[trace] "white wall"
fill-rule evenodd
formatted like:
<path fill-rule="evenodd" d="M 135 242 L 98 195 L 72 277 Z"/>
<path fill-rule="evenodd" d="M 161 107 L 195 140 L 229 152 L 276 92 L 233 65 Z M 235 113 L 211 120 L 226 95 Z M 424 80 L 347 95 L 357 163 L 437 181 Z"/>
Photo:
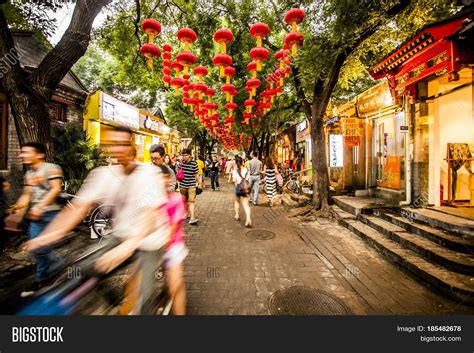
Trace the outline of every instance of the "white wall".
<path fill-rule="evenodd" d="M 473 105 L 473 92 L 472 85 L 471 85 L 435 99 L 431 105 L 430 114 L 433 113 L 435 125 L 433 132 L 433 137 L 430 142 L 430 156 L 432 151 L 433 152 L 432 169 L 430 175 L 430 189 L 435 191 L 430 193 L 430 204 L 433 200 L 435 205 L 439 205 L 439 184 L 441 183 L 444 188 L 444 201 L 448 196 L 448 171 L 447 162 L 445 161 L 448 143 L 474 143 L 474 118 L 472 109 Z M 464 167 L 458 171 L 456 199 L 470 200 L 469 181 L 469 174 Z M 429 86 L 437 86 L 438 90 L 444 91 L 447 85 L 442 82 L 430 82 Z"/>

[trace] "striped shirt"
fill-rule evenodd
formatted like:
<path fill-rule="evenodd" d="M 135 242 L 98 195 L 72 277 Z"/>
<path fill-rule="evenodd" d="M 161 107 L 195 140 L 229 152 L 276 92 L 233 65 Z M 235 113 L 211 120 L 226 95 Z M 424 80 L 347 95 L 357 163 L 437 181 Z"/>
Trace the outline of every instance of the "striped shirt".
<path fill-rule="evenodd" d="M 180 183 L 180 187 L 185 188 L 194 188 L 197 186 L 196 183 L 196 174 L 197 174 L 199 170 L 196 161 L 192 160 L 189 162 L 185 162 L 183 161 L 182 165 L 182 169 L 184 174 L 184 178 Z M 181 163 L 179 163 L 176 170 L 177 170 L 178 172 L 181 167 Z"/>

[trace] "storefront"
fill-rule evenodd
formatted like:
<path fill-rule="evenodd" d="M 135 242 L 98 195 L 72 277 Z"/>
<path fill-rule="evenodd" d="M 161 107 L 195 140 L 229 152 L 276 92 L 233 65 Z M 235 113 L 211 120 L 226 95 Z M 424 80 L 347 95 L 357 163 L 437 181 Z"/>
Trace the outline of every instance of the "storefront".
<path fill-rule="evenodd" d="M 133 143 L 137 152 L 136 161 L 146 163 L 150 162 L 150 147 L 154 144 L 163 144 L 168 154 L 176 154 L 179 150 L 179 134 L 174 130 L 165 125 L 161 119 L 134 107 L 100 91 L 96 91 L 88 97 L 84 114 L 84 128 L 89 136 L 98 144 L 102 143 L 103 132 L 113 126 L 126 126 L 132 129 L 133 133 Z"/>
<path fill-rule="evenodd" d="M 340 189 L 365 189 L 365 168 L 364 164 L 365 156 L 364 142 L 365 132 L 365 126 L 364 121 L 358 118 L 356 107 L 356 99 L 334 108 L 332 112 L 332 116 L 325 122 L 326 128 L 326 137 L 328 144 L 328 162 L 330 170 L 330 180 L 333 187 Z"/>
<path fill-rule="evenodd" d="M 375 78 L 387 77 L 391 83 L 393 96 L 398 100 L 405 102 L 411 125 L 404 128 L 410 133 L 410 150 L 412 154 L 411 172 L 412 177 L 407 189 L 411 197 L 411 203 L 417 206 L 448 204 L 454 206 L 474 206 L 474 127 L 473 104 L 474 97 L 472 64 L 474 60 L 473 44 L 472 14 L 470 20 L 464 15 L 459 15 L 450 19 L 428 25 L 417 34 L 376 66 L 370 74 Z"/>
<path fill-rule="evenodd" d="M 276 159 L 278 163 L 284 166 L 289 167 L 293 164 L 293 160 L 295 159 L 295 152 L 296 130 L 296 124 L 283 132 L 279 136 L 277 140 L 276 147 Z"/>
<path fill-rule="evenodd" d="M 387 79 L 357 96 L 357 113 L 360 118 L 364 118 L 366 126 L 365 133 L 365 150 L 366 162 L 365 169 L 366 185 L 374 196 L 390 199 L 391 201 L 404 199 L 405 175 L 404 171 L 406 135 L 406 117 L 403 108 L 395 103 L 390 90 Z"/>

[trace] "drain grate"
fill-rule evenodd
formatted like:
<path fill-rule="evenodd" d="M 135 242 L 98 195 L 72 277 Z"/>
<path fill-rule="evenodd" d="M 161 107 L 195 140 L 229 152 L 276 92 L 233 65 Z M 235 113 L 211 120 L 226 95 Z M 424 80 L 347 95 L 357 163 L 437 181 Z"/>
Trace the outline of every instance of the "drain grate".
<path fill-rule="evenodd" d="M 281 289 L 273 293 L 269 300 L 268 307 L 271 315 L 349 315 L 350 311 L 340 299 L 324 291 L 309 287 L 303 286 L 294 286 Z"/>
<path fill-rule="evenodd" d="M 267 240 L 271 239 L 275 237 L 275 235 L 273 232 L 264 230 L 251 230 L 246 233 L 246 235 L 247 237 L 254 240 Z"/>

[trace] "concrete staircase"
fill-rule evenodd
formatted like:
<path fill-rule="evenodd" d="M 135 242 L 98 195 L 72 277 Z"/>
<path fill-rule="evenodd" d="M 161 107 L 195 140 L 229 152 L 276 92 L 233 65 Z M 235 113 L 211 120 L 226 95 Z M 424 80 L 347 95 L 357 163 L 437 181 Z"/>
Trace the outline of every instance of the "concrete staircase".
<path fill-rule="evenodd" d="M 352 231 L 411 274 L 450 297 L 465 304 L 474 305 L 474 223 L 466 219 L 430 210 L 394 207 L 386 204 L 354 198 L 350 199 L 346 197 L 334 197 L 335 204 L 333 208 L 337 215 L 339 223 Z"/>

